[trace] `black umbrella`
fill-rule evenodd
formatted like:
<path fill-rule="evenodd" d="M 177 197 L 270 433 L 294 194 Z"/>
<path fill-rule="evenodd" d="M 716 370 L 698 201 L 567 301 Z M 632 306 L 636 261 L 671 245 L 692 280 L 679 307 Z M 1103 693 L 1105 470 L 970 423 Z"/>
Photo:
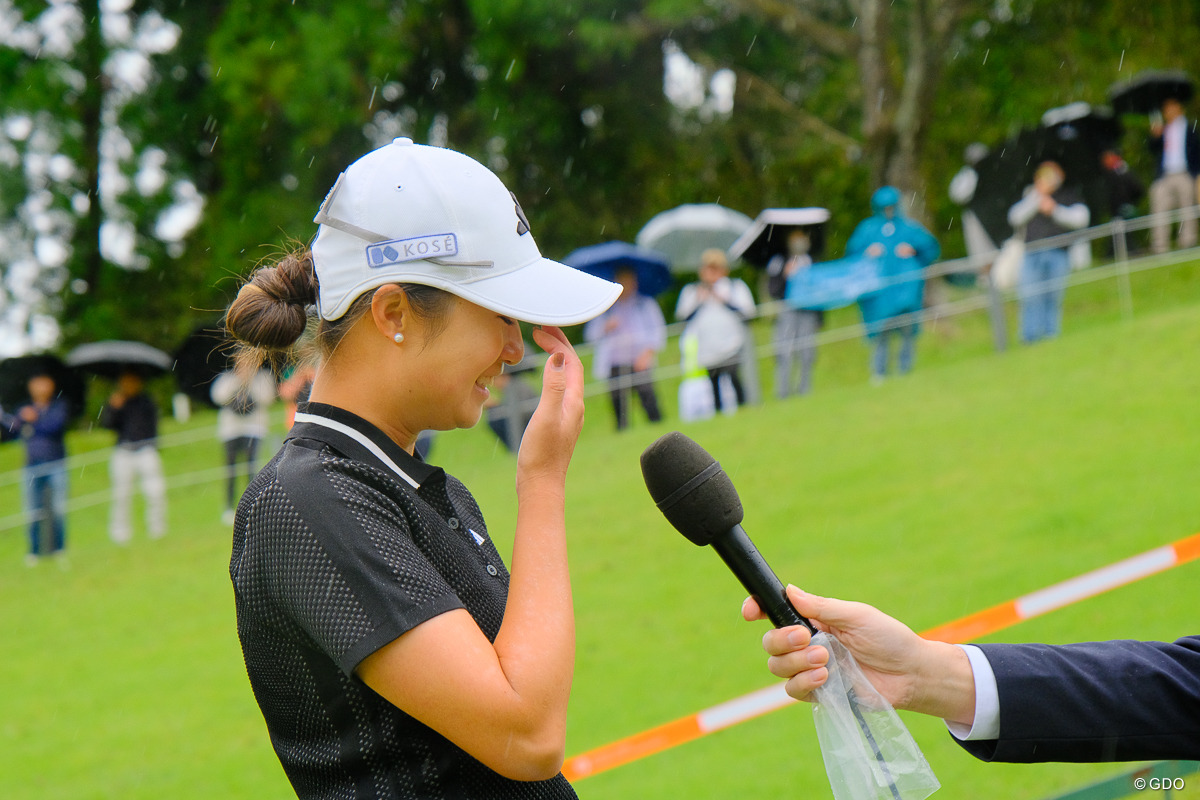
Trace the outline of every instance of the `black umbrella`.
<path fill-rule="evenodd" d="M 818 207 L 774 208 L 762 210 L 751 226 L 730 247 L 728 253 L 730 260 L 741 259 L 757 267 L 765 267 L 774 255 L 786 254 L 788 234 L 795 229 L 806 230 L 810 239 L 810 255 L 819 260 L 824 248 L 824 226 L 831 216 L 827 209 Z"/>
<path fill-rule="evenodd" d="M 1111 109 L 1082 102 L 1078 102 L 1045 111 L 1040 122 L 1050 135 L 1051 140 L 1048 149 L 1062 151 L 1086 147 L 1097 153 L 1117 147 L 1123 134 L 1123 127 Z"/>
<path fill-rule="evenodd" d="M 1147 114 L 1160 110 L 1163 102 L 1168 99 L 1175 99 L 1185 103 L 1194 96 L 1194 83 L 1187 73 L 1181 70 L 1144 70 L 1130 79 L 1113 84 L 1108 90 L 1108 97 L 1114 111 L 1119 114 Z"/>
<path fill-rule="evenodd" d="M 143 342 L 119 340 L 106 340 L 80 345 L 69 352 L 66 357 L 67 365 L 83 372 L 110 378 L 115 378 L 126 372 L 133 372 L 145 377 L 160 375 L 172 370 L 173 359 L 166 353 Z"/>
<path fill-rule="evenodd" d="M 233 362 L 232 343 L 222 326 L 216 325 L 203 325 L 195 329 L 181 344 L 174 354 L 173 373 L 180 391 L 187 395 L 192 401 L 214 406 L 210 394 L 212 381 L 221 373 L 231 368 Z"/>
<path fill-rule="evenodd" d="M 79 375 L 56 356 L 49 354 L 32 354 L 23 356 L 11 357 L 0 361 L 0 406 L 10 412 L 30 401 L 27 385 L 30 378 L 39 375 L 48 375 L 54 379 L 59 397 L 67 401 L 72 416 L 76 416 L 83 410 L 85 395 L 85 386 Z"/>
<path fill-rule="evenodd" d="M 1105 150 L 1115 147 L 1120 135 L 1120 127 L 1107 111 L 1080 103 L 1051 110 L 1044 116 L 1042 125 L 1021 131 L 990 151 L 974 166 L 979 179 L 974 195 L 968 206 L 976 215 L 993 241 L 999 243 L 1013 235 L 1008 220 L 1009 209 L 1021 198 L 1026 187 L 1031 184 L 1037 167 L 1046 160 L 1056 161 L 1064 170 L 1064 187 L 1076 190 L 1090 210 L 1093 223 L 1107 218 L 1109 212 L 1106 177 L 1101 165 L 1101 156 Z"/>

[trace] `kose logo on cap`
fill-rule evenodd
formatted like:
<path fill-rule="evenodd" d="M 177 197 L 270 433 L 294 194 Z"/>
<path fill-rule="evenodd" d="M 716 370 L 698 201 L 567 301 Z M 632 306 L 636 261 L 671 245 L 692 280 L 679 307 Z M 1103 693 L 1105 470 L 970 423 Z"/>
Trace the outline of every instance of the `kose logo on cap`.
<path fill-rule="evenodd" d="M 369 245 L 366 249 L 368 263 L 371 268 L 377 268 L 403 262 L 454 255 L 458 253 L 457 236 L 451 233 L 446 233 L 399 240 L 386 241 Z"/>

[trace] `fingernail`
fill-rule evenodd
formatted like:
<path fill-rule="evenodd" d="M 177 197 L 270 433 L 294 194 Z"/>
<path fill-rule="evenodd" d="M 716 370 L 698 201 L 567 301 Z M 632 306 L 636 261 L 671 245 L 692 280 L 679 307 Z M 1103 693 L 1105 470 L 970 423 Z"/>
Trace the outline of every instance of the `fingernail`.
<path fill-rule="evenodd" d="M 553 354 L 549 360 L 550 368 L 554 370 L 562 370 L 565 363 L 565 356 L 562 352 Z"/>
<path fill-rule="evenodd" d="M 787 639 L 789 644 L 794 645 L 805 645 L 809 642 L 810 637 L 806 629 L 802 628 L 799 628 L 789 633 Z"/>

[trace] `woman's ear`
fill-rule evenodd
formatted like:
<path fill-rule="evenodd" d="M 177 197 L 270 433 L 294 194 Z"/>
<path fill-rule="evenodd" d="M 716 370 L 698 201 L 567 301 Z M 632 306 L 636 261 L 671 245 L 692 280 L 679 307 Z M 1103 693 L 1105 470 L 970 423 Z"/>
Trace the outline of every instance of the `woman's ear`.
<path fill-rule="evenodd" d="M 415 319 L 407 293 L 399 285 L 389 284 L 378 288 L 373 295 L 371 305 L 371 316 L 376 328 L 380 334 L 396 344 L 400 344 L 413 332 Z"/>

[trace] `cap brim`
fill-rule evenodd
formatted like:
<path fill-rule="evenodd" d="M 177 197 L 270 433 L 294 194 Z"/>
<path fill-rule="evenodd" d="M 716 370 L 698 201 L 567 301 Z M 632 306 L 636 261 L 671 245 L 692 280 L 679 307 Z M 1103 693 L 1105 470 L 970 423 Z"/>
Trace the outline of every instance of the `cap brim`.
<path fill-rule="evenodd" d="M 444 287 L 450 292 L 489 310 L 530 323 L 560 326 L 582 324 L 600 315 L 614 303 L 622 291 L 621 285 L 593 276 L 571 267 L 545 258 L 540 258 L 521 268 L 495 277 Z"/>

